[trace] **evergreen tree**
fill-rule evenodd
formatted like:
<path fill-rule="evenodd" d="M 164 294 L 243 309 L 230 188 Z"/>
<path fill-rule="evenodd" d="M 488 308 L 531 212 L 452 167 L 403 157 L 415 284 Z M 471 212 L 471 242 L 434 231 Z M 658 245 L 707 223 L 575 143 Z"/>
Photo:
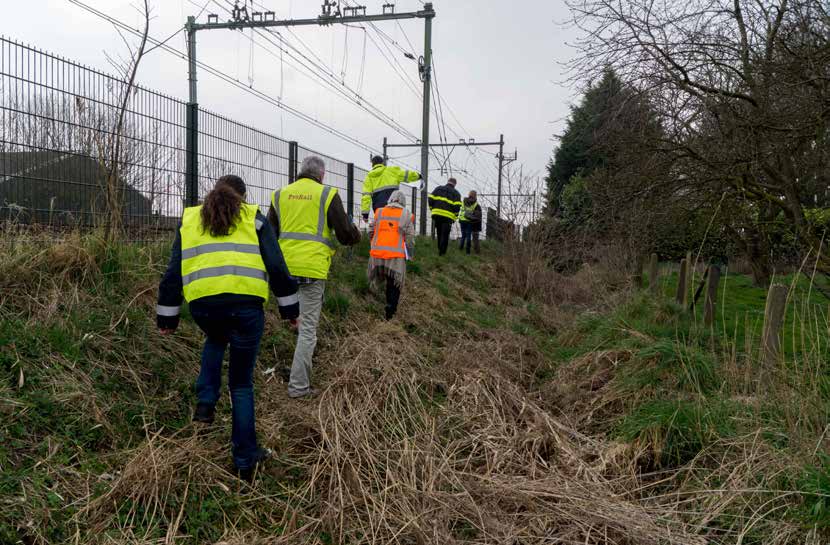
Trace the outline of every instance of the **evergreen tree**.
<path fill-rule="evenodd" d="M 606 155 L 603 150 L 601 133 L 603 127 L 615 114 L 624 94 L 624 86 L 622 82 L 612 70 L 608 68 L 599 82 L 590 85 L 579 105 L 572 107 L 565 130 L 552 159 L 547 166 L 546 182 L 548 194 L 547 213 L 552 216 L 560 216 L 562 195 L 566 186 L 575 175 L 588 176 L 596 169 L 606 165 Z"/>

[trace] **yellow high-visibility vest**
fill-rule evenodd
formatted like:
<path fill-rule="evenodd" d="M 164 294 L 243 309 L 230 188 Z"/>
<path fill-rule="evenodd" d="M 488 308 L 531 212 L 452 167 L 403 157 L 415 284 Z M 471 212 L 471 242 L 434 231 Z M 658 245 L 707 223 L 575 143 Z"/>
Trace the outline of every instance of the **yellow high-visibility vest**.
<path fill-rule="evenodd" d="M 474 202 L 471 206 L 466 205 L 462 200 L 462 208 L 458 218 L 460 222 L 472 222 L 472 218 L 475 211 L 476 207 L 479 207 L 478 202 Z"/>
<path fill-rule="evenodd" d="M 279 243 L 290 274 L 295 277 L 304 277 L 318 279 L 327 279 L 335 249 L 327 219 L 328 210 L 337 190 L 319 183 L 311 179 L 303 178 L 272 194 L 272 204 L 278 216 L 280 228 Z"/>
<path fill-rule="evenodd" d="M 180 230 L 182 253 L 181 269 L 184 297 L 188 302 L 205 297 L 226 293 L 257 296 L 267 301 L 269 296 L 269 288 L 266 268 L 260 252 L 256 221 L 258 206 L 243 203 L 238 221 L 226 237 L 213 237 L 208 229 L 203 229 L 201 217 L 202 206 L 190 207 L 185 209 Z"/>

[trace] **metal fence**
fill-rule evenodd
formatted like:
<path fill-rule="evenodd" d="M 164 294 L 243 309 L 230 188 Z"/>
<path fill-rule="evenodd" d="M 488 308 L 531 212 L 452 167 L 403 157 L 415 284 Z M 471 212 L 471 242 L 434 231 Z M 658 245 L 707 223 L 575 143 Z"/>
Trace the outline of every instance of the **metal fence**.
<path fill-rule="evenodd" d="M 122 224 L 131 232 L 175 228 L 188 198 L 186 187 L 187 104 L 181 100 L 138 86 L 125 98 L 127 86 L 123 79 L 0 36 L 0 220 L 77 227 L 95 226 L 103 222 L 109 208 L 107 196 L 114 192 L 119 198 Z M 237 174 L 246 181 L 249 201 L 267 209 L 273 191 L 290 183 L 303 159 L 312 154 L 321 156 L 327 164 L 326 184 L 340 189 L 346 210 L 360 225 L 360 198 L 365 169 L 200 108 L 198 116 L 198 170 L 196 180 L 197 196 L 204 196 L 222 174 Z M 421 196 L 406 188 L 410 208 L 417 212 Z M 122 138 L 114 137 L 124 103 Z"/>
<path fill-rule="evenodd" d="M 127 87 L 123 79 L 5 38 L 0 38 L 0 218 L 25 223 L 45 223 L 55 226 L 94 226 L 103 221 L 107 208 L 106 189 L 115 187 L 121 203 L 122 223 L 130 229 L 170 229 L 177 224 L 186 202 L 186 102 L 139 86 L 127 96 L 120 139 L 115 136 Z M 314 153 L 324 158 L 327 168 L 326 183 L 341 190 L 354 218 L 360 220 L 358 192 L 367 171 L 330 156 L 322 154 L 215 113 L 199 109 L 197 195 L 204 196 L 221 174 L 237 174 L 246 181 L 249 201 L 267 209 L 273 191 L 288 184 L 303 158 Z M 112 176 L 114 163 L 118 163 L 117 176 Z"/>

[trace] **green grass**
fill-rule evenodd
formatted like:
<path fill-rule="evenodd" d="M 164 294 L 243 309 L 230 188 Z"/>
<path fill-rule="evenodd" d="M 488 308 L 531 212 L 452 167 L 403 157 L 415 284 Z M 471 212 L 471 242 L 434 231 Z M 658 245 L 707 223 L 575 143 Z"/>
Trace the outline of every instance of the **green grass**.
<path fill-rule="evenodd" d="M 637 406 L 617 423 L 613 432 L 616 437 L 629 442 L 635 442 L 644 447 L 651 453 L 654 464 L 659 467 L 676 467 L 684 465 L 693 459 L 707 447 L 718 441 L 734 436 L 736 432 L 732 419 L 734 409 L 719 401 L 690 401 L 678 399 L 654 399 Z"/>
<path fill-rule="evenodd" d="M 755 287 L 748 276 L 724 274 L 718 294 L 717 320 L 713 328 L 703 328 L 702 301 L 692 313 L 674 303 L 677 273 L 663 276 L 662 295 L 656 299 L 644 290 L 617 307 L 606 311 L 584 313 L 556 337 L 558 346 L 553 353 L 553 369 L 541 375 L 540 380 L 558 380 L 556 370 L 585 355 L 602 351 L 627 354 L 613 370 L 612 379 L 596 394 L 598 406 L 603 399 L 613 401 L 615 410 L 594 426 L 643 453 L 637 461 L 648 470 L 684 467 L 694 459 L 716 475 L 721 464 L 741 464 L 745 455 L 756 448 L 768 449 L 786 468 L 776 475 L 756 474 L 758 488 L 795 491 L 786 497 L 791 505 L 780 514 L 796 524 L 823 529 L 830 528 L 830 460 L 820 447 L 826 444 L 826 426 L 830 413 L 830 359 L 827 317 L 828 301 L 802 276 L 786 276 L 777 281 L 792 286 L 783 335 L 783 362 L 775 369 L 763 368 L 758 353 L 767 290 Z M 726 522 L 751 513 L 748 506 L 734 506 L 724 514 Z M 746 538 L 762 544 L 763 530 L 756 528 Z M 726 483 L 700 482 L 703 489 Z"/>
<path fill-rule="evenodd" d="M 0 496 L 7 500 L 0 511 L 0 543 L 63 543 L 71 541 L 77 528 L 70 522 L 79 515 L 80 497 L 88 487 L 94 497 L 107 491 L 111 481 L 101 480 L 101 474 L 117 475 L 132 454 L 152 434 L 168 435 L 188 427 L 195 398 L 193 391 L 203 338 L 184 305 L 180 327 L 175 336 L 164 340 L 156 333 L 154 307 L 157 283 L 166 265 L 170 244 L 123 244 L 110 249 L 94 236 L 70 237 L 62 243 L 36 240 L 27 246 L 20 241 L 0 258 L 0 288 L 5 296 L 0 312 Z M 436 337 L 434 324 L 403 324 L 415 335 L 425 335 L 424 351 L 440 362 L 440 348 L 471 328 L 501 325 L 481 304 L 471 303 L 468 312 L 457 307 L 460 292 L 484 295 L 489 283 L 479 267 L 494 254 L 485 243 L 486 257 L 467 257 L 455 252 L 440 258 L 432 240 L 418 239 L 416 260 L 409 264 L 412 277 L 439 286 L 436 292 L 445 300 L 437 314 L 442 334 Z M 321 338 L 334 339 L 381 316 L 383 293 L 371 293 L 366 274 L 367 240 L 354 249 L 338 249 L 327 285 L 320 331 Z M 246 506 L 237 491 L 193 486 L 183 507 L 171 497 L 167 506 L 174 516 L 183 508 L 179 542 L 200 543 L 221 541 L 227 524 L 250 529 L 251 522 L 239 519 Z M 266 328 L 256 372 L 290 364 L 296 333 L 280 325 Z M 128 500 L 119 503 L 111 522 L 151 539 L 165 539 L 165 529 L 141 520 L 158 514 L 142 513 L 143 505 Z M 304 473 L 294 466 L 263 476 L 261 485 L 272 498 L 286 498 L 289 491 L 303 484 Z M 218 406 L 217 421 L 228 423 L 230 406 L 223 401 Z M 230 455 L 213 461 L 219 468 L 230 469 Z M 213 439 L 227 453 L 227 433 Z M 266 312 L 279 316 L 273 298 Z M 445 392 L 429 399 L 438 408 Z M 112 526 L 106 535 L 120 536 L 120 530 Z M 410 298 L 405 304 L 423 304 Z M 82 535 L 90 529 L 81 524 Z"/>
<path fill-rule="evenodd" d="M 151 434 L 187 433 L 202 337 L 185 308 L 177 335 L 162 341 L 155 330 L 153 309 L 156 286 L 167 256 L 165 245 L 123 245 L 112 251 L 90 239 L 62 254 L 37 260 L 38 248 L 0 258 L 0 286 L 6 297 L 0 312 L 0 497 L 9 499 L 0 512 L 0 543 L 66 543 L 74 540 L 78 516 L 81 542 L 91 537 L 79 511 L 87 485 L 94 497 L 107 492 L 112 484 L 101 475 L 115 475 Z M 447 256 L 438 256 L 434 241 L 419 238 L 403 304 L 415 306 L 424 320 L 399 319 L 400 335 L 411 335 L 426 365 L 445 365 L 445 354 L 456 342 L 521 335 L 522 346 L 532 347 L 534 361 L 548 361 L 535 370 L 535 388 L 557 379 L 557 371 L 585 354 L 605 350 L 625 352 L 609 383 L 591 396 L 608 394 L 614 412 L 602 415 L 602 434 L 639 447 L 649 454 L 639 462 L 648 469 L 681 467 L 709 449 L 728 459 L 724 445 L 750 435 L 794 461 L 787 485 L 802 492 L 802 502 L 785 513 L 798 524 L 829 528 L 827 495 L 830 491 L 830 462 L 812 453 L 830 413 L 830 375 L 821 363 L 827 342 L 802 362 L 795 362 L 795 344 L 816 340 L 798 329 L 800 310 L 788 316 L 788 364 L 805 371 L 788 388 L 800 394 L 801 408 L 774 396 L 771 388 L 743 391 L 736 387 L 731 346 L 742 346 L 763 308 L 763 294 L 744 277 L 724 277 L 718 325 L 709 332 L 668 297 L 657 300 L 639 293 L 615 308 L 585 311 L 562 331 L 552 331 L 548 306 L 508 296 L 490 264 L 497 256 L 497 248 L 485 242 L 483 256 L 466 256 L 452 246 Z M 308 478 L 292 453 L 282 453 L 259 483 L 262 505 L 223 485 L 193 486 L 185 498 L 178 489 L 167 501 L 168 518 L 183 512 L 178 540 L 186 544 L 225 540 L 225 525 L 279 535 L 282 529 L 270 521 L 245 519 L 255 509 L 271 513 Z M 348 335 L 381 318 L 383 293 L 372 292 L 366 277 L 367 242 L 354 249 L 338 249 L 326 291 L 319 337 L 329 342 L 350 342 Z M 290 363 L 296 333 L 270 319 L 257 368 L 257 396 L 281 385 L 264 382 L 259 371 Z M 116 540 L 122 525 L 149 540 L 164 540 L 166 528 L 141 521 L 142 505 L 127 498 L 116 505 L 106 534 Z M 223 431 L 207 438 L 223 456 L 211 461 L 221 470 L 230 468 L 227 452 L 230 406 L 223 400 L 217 412 Z M 450 394 L 444 389 L 425 389 L 418 398 L 435 413 L 445 411 Z M 793 308 L 827 308 L 819 296 L 799 284 Z M 283 444 L 294 421 L 272 427 L 268 440 Z M 458 524 L 458 539 L 478 539 L 471 528 Z M 407 437 L 414 430 L 396 429 L 389 432 Z M 803 429 L 808 421 L 816 422 L 817 432 Z M 271 301 L 267 313 L 277 316 L 276 302 Z M 327 534 L 318 536 L 321 542 L 335 541 Z M 72 261 L 86 253 L 90 261 Z M 673 277 L 665 278 L 667 294 Z M 428 296 L 430 307 L 417 296 Z"/>
<path fill-rule="evenodd" d="M 808 465 L 803 471 L 797 482 L 798 489 L 808 494 L 800 513 L 805 523 L 810 526 L 814 526 L 823 529 L 830 529 L 830 454 L 821 453 L 815 465 Z"/>
<path fill-rule="evenodd" d="M 748 346 L 756 346 L 762 332 L 767 294 L 767 289 L 755 286 L 748 275 L 731 274 L 726 269 L 722 275 L 717 298 L 717 316 L 713 329 L 721 339 L 729 339 L 740 352 Z M 793 357 L 802 350 L 809 332 L 803 325 L 807 323 L 827 326 L 830 301 L 818 290 L 812 287 L 809 278 L 802 274 L 790 274 L 774 278 L 773 283 L 787 285 L 790 289 L 782 337 L 782 348 L 787 356 Z M 672 272 L 661 277 L 664 296 L 674 301 L 679 280 L 677 272 Z M 701 294 L 692 319 L 702 327 L 704 294 Z M 690 302 L 702 278 L 698 274 L 689 296 Z M 826 352 L 830 358 L 830 350 Z"/>

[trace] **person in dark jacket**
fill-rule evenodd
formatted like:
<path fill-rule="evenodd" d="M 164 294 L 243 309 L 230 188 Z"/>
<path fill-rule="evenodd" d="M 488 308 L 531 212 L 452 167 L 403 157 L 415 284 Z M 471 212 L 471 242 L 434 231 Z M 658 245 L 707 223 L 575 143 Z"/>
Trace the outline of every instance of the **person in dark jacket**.
<path fill-rule="evenodd" d="M 459 248 L 465 250 L 468 255 L 471 253 L 471 245 L 474 249 L 476 254 L 480 254 L 480 246 L 479 237 L 482 226 L 482 210 L 477 201 L 477 193 L 471 190 L 468 197 L 463 200 L 461 212 L 459 216 L 459 221 L 462 235 Z"/>
<path fill-rule="evenodd" d="M 264 328 L 264 305 L 271 290 L 276 294 L 281 317 L 296 324 L 299 308 L 297 282 L 290 276 L 276 237 L 258 207 L 244 202 L 246 188 L 242 178 L 230 175 L 220 178 L 201 206 L 186 208 L 173 245 L 169 265 L 160 283 L 156 323 L 163 336 L 177 330 L 183 297 L 188 302 L 191 316 L 206 335 L 196 387 L 198 401 L 193 418 L 194 422 L 212 424 L 221 389 L 221 374 L 224 355 L 229 346 L 228 384 L 232 403 L 232 451 L 234 465 L 243 479 L 251 481 L 256 465 L 271 453 L 258 445 L 255 428 L 253 372 Z"/>
<path fill-rule="evenodd" d="M 448 247 L 450 234 L 453 225 L 457 219 L 462 205 L 460 193 L 455 188 L 457 182 L 455 178 L 450 178 L 447 184 L 436 188 L 429 196 L 429 207 L 431 211 L 434 226 L 437 232 L 439 255 L 445 255 Z"/>

